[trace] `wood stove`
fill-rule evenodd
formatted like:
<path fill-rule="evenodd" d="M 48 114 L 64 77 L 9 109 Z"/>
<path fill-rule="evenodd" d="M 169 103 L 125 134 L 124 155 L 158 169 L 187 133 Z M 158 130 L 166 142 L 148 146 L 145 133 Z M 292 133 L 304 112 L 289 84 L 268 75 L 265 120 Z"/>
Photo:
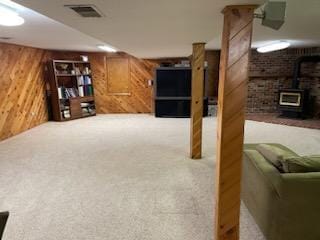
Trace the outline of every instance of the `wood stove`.
<path fill-rule="evenodd" d="M 308 106 L 309 92 L 308 90 L 300 89 L 281 89 L 279 93 L 279 108 L 282 112 L 282 115 L 286 117 L 297 117 L 302 118 L 307 114 Z"/>
<path fill-rule="evenodd" d="M 279 92 L 279 108 L 282 112 L 282 116 L 288 117 L 303 118 L 307 116 L 310 110 L 309 97 L 309 90 L 305 89 L 300 89 L 299 86 L 300 80 L 301 64 L 304 62 L 320 62 L 320 56 L 302 56 L 295 61 L 294 70 L 294 74 L 292 84 L 292 89 L 281 89 Z"/>

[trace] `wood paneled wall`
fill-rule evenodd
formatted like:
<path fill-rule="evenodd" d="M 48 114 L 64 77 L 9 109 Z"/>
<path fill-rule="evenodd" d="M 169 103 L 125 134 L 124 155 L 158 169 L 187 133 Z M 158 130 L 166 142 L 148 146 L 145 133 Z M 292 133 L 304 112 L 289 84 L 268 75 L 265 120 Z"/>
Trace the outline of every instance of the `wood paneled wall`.
<path fill-rule="evenodd" d="M 152 86 L 148 86 L 148 80 L 153 79 L 155 67 L 159 65 L 156 61 L 139 59 L 125 53 L 87 53 L 54 51 L 52 54 L 54 59 L 79 60 L 79 55 L 88 55 L 93 74 L 93 78 L 97 111 L 97 113 L 148 113 L 152 112 L 153 91 Z"/>
<path fill-rule="evenodd" d="M 0 140 L 8 138 L 47 121 L 48 118 L 45 91 L 44 64 L 50 56 L 50 52 L 45 50 L 21 46 L 9 44 L 0 43 L 0 57 L 1 61 L 0 72 Z"/>
<path fill-rule="evenodd" d="M 189 58 L 139 59 L 125 53 L 93 53 L 61 51 L 54 51 L 34 48 L 12 44 L 0 43 L 0 55 L 1 59 L 0 74 L 0 140 L 8 138 L 40 124 L 48 120 L 48 114 L 45 91 L 46 86 L 44 66 L 48 60 L 53 59 L 79 60 L 80 55 L 88 55 L 92 66 L 96 101 L 97 113 L 148 113 L 153 112 L 153 87 L 148 85 L 148 80 L 154 79 L 154 72 L 156 67 L 162 62 L 167 62 L 176 63 Z M 122 71 L 112 71 L 118 66 Z M 117 82 L 116 78 L 120 78 L 121 82 Z M 213 59 L 209 53 L 208 58 Z M 209 68 L 211 65 L 209 59 Z"/>
<path fill-rule="evenodd" d="M 154 70 L 158 63 L 157 61 L 139 59 L 124 53 L 110 54 L 102 53 L 80 53 L 63 51 L 52 51 L 22 46 L 4 43 L 0 43 L 0 55 L 1 59 L 0 76 L 0 140 L 8 138 L 47 121 L 48 121 L 48 110 L 46 96 L 45 63 L 51 59 L 66 59 L 79 60 L 80 54 L 84 54 L 89 56 L 92 66 L 97 107 L 97 113 L 148 113 L 152 112 L 153 92 L 152 86 L 148 86 L 148 80 L 153 80 Z M 114 82 L 116 93 L 110 87 L 108 69 L 108 63 L 115 59 L 117 59 L 128 66 L 118 65 L 121 69 L 125 68 L 128 70 L 121 86 Z M 127 90 L 124 95 L 119 87 Z"/>

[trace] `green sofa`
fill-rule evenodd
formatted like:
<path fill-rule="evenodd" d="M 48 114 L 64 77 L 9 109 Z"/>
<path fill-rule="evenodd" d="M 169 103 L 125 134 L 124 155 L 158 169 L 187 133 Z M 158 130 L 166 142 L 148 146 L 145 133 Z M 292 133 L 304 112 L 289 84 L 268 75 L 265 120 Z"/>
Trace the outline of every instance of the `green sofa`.
<path fill-rule="evenodd" d="M 267 240 L 320 240 L 320 172 L 298 173 L 282 173 L 267 160 L 256 150 L 257 144 L 245 144 L 244 149 L 243 169 L 242 192 L 242 199 L 257 223 Z M 279 144 L 270 144 L 297 156 L 293 151 Z"/>

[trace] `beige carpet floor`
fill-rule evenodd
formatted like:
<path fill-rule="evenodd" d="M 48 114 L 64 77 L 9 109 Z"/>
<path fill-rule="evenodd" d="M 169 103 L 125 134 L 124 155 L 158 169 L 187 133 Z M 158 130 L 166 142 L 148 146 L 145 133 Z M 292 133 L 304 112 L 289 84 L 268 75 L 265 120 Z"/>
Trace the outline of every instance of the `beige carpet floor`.
<path fill-rule="evenodd" d="M 200 162 L 188 159 L 189 141 L 189 119 L 169 119 L 155 118 L 150 115 L 100 115 L 96 117 L 62 123 L 50 122 L 7 140 L 0 142 L 0 211 L 9 210 L 11 214 L 3 240 L 213 240 L 213 217 L 215 156 L 216 134 L 216 118 L 212 117 L 204 120 L 204 140 L 203 153 L 204 157 Z M 251 121 L 246 121 L 246 142 L 278 142 L 286 145 L 301 154 L 315 153 L 320 147 L 320 131 Z M 241 222 L 241 240 L 264 240 L 262 236 L 246 208 L 242 205 Z"/>

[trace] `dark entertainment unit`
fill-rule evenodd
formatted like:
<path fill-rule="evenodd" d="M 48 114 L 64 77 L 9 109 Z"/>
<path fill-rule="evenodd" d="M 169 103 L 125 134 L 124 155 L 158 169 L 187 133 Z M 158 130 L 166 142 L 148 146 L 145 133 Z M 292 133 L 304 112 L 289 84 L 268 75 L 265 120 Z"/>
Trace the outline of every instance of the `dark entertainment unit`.
<path fill-rule="evenodd" d="M 156 69 L 155 90 L 155 117 L 190 117 L 191 111 L 191 82 L 192 74 L 191 67 L 160 67 Z M 206 69 L 204 72 L 204 88 L 203 111 L 203 116 L 208 116 L 208 98 L 206 92 Z"/>

